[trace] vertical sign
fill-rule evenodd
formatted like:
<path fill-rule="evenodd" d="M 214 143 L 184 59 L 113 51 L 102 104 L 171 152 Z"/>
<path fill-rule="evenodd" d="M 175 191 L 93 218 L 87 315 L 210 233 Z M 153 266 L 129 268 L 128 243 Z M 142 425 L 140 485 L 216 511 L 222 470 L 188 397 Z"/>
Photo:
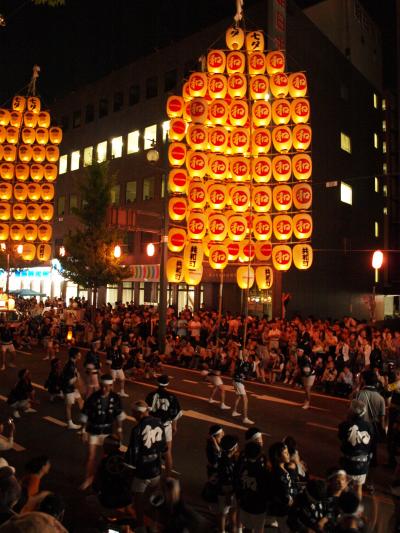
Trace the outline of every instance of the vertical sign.
<path fill-rule="evenodd" d="M 286 46 L 286 0 L 269 0 L 268 5 L 268 49 L 273 50 L 285 50 Z"/>

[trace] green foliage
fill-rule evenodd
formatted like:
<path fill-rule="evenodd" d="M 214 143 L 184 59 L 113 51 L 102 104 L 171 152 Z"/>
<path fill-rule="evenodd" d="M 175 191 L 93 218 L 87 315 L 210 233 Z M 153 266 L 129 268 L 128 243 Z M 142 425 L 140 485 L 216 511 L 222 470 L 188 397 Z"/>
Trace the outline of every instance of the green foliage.
<path fill-rule="evenodd" d="M 85 288 L 97 289 L 98 287 L 117 283 L 130 275 L 129 268 L 121 265 L 117 259 L 113 257 L 114 246 L 121 240 L 118 232 L 108 227 L 106 222 L 107 210 L 111 205 L 111 189 L 115 179 L 109 176 L 107 163 L 93 165 L 87 169 L 86 178 L 80 186 L 80 191 L 82 199 L 82 207 L 73 210 L 80 223 L 80 227 L 74 231 L 70 231 L 64 241 L 66 253 L 65 257 L 59 259 L 64 270 L 63 275 L 75 283 Z"/>

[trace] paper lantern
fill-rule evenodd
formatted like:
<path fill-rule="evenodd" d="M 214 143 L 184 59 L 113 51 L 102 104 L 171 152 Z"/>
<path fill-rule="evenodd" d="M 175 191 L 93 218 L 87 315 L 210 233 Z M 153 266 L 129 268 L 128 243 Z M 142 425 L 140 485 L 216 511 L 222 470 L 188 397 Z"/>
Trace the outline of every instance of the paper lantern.
<path fill-rule="evenodd" d="M 306 210 L 310 208 L 312 204 L 312 189 L 310 185 L 305 183 L 295 184 L 292 190 L 292 195 L 294 206 L 298 209 Z"/>
<path fill-rule="evenodd" d="M 202 267 L 198 270 L 192 270 L 185 268 L 184 273 L 184 280 L 187 285 L 194 286 L 198 285 L 201 281 L 203 273 L 203 267 L 201 266 Z"/>
<path fill-rule="evenodd" d="M 4 241 L 8 240 L 9 236 L 9 226 L 8 224 L 0 223 L 0 241 Z"/>
<path fill-rule="evenodd" d="M 32 158 L 34 162 L 40 163 L 44 161 L 46 157 L 46 149 L 44 146 L 34 144 L 31 149 L 32 151 Z M 47 147 L 50 148 L 54 148 L 51 146 Z"/>
<path fill-rule="evenodd" d="M 54 187 L 52 184 L 48 183 L 43 183 L 41 186 L 41 197 L 44 201 L 48 202 L 52 200 L 53 200 L 55 191 L 54 192 Z"/>
<path fill-rule="evenodd" d="M 198 212 L 193 212 L 193 211 L 188 214 L 187 219 L 187 228 L 188 238 L 194 240 L 201 240 L 205 236 L 207 227 L 205 214 Z"/>
<path fill-rule="evenodd" d="M 26 200 L 28 193 L 28 188 L 26 184 L 22 183 L 16 183 L 14 186 L 14 196 L 18 201 L 22 202 Z"/>
<path fill-rule="evenodd" d="M 292 235 L 293 231 L 293 227 L 292 218 L 288 215 L 279 215 L 274 217 L 273 222 L 273 232 L 276 239 L 280 241 L 286 241 L 290 239 Z"/>
<path fill-rule="evenodd" d="M 272 222 L 270 214 L 258 214 L 254 216 L 252 226 L 252 230 L 254 237 L 258 241 L 270 241 L 272 234 Z"/>
<path fill-rule="evenodd" d="M 181 117 L 183 112 L 184 102 L 183 97 L 173 95 L 175 96 L 169 96 L 167 100 L 166 108 L 167 114 L 169 118 L 174 118 Z"/>
<path fill-rule="evenodd" d="M 210 150 L 217 153 L 224 153 L 228 145 L 229 139 L 229 132 L 221 126 L 218 126 L 214 128 L 209 128 L 208 142 Z"/>
<path fill-rule="evenodd" d="M 252 188 L 252 196 L 251 205 L 255 212 L 260 212 L 264 213 L 269 211 L 271 209 L 272 201 L 272 193 L 271 188 L 267 185 L 258 185 L 253 187 Z"/>
<path fill-rule="evenodd" d="M 309 239 L 311 236 L 313 228 L 313 224 L 311 215 L 305 213 L 296 214 L 293 218 L 293 232 L 295 237 L 300 240 Z"/>
<path fill-rule="evenodd" d="M 33 153 L 32 151 L 32 147 L 24 144 L 19 146 L 18 152 L 18 156 L 21 162 L 27 162 L 31 161 Z"/>
<path fill-rule="evenodd" d="M 312 135 L 312 131 L 310 126 L 305 124 L 299 124 L 294 127 L 292 134 L 293 146 L 296 150 L 300 151 L 304 151 L 308 149 L 311 143 Z"/>
<path fill-rule="evenodd" d="M 0 164 L 0 177 L 5 180 L 12 180 L 14 176 L 14 168 L 15 170 L 14 164 L 4 162 Z"/>
<path fill-rule="evenodd" d="M 208 170 L 208 157 L 206 153 L 191 151 L 191 150 L 187 152 L 186 163 L 186 167 L 191 178 L 200 178 L 200 179 L 204 177 Z"/>
<path fill-rule="evenodd" d="M 242 182 L 248 180 L 250 176 L 250 172 L 251 164 L 250 159 L 242 156 L 233 157 L 229 158 L 229 165 L 231 176 L 233 181 L 238 182 Z"/>
<path fill-rule="evenodd" d="M 25 112 L 24 115 L 23 120 L 24 118 L 24 125 L 27 127 L 35 128 L 37 124 L 37 121 L 38 115 L 33 113 L 29 111 L 30 112 Z"/>
<path fill-rule="evenodd" d="M 265 263 L 267 260 L 268 262 L 271 257 L 272 253 L 272 246 L 270 242 L 266 241 L 257 241 L 255 244 L 255 255 L 257 260 Z"/>
<path fill-rule="evenodd" d="M 187 189 L 188 179 L 188 175 L 185 169 L 178 168 L 180 169 L 174 169 L 169 172 L 168 183 L 168 188 L 174 193 L 186 193 Z"/>
<path fill-rule="evenodd" d="M 207 235 L 202 239 L 204 256 L 209 257 L 210 247 L 216 243 L 210 239 L 209 235 Z"/>
<path fill-rule="evenodd" d="M 200 124 L 204 124 L 206 121 L 208 113 L 208 104 L 206 99 L 202 98 L 195 98 L 191 100 L 189 105 L 190 111 L 190 116 L 193 123 Z"/>
<path fill-rule="evenodd" d="M 241 73 L 234 73 L 229 76 L 227 82 L 228 93 L 231 98 L 235 98 L 239 99 L 245 97 L 247 89 L 247 80 L 245 75 Z"/>
<path fill-rule="evenodd" d="M 61 143 L 62 139 L 62 132 L 61 128 L 57 127 L 51 127 L 49 131 L 49 138 L 51 143 L 57 145 Z"/>
<path fill-rule="evenodd" d="M 272 140 L 274 147 L 277 152 L 284 153 L 288 152 L 292 146 L 292 133 L 290 127 L 286 126 L 275 126 L 272 131 Z"/>
<path fill-rule="evenodd" d="M 168 249 L 172 252 L 181 252 L 186 244 L 187 236 L 186 230 L 182 228 L 174 227 L 169 229 L 168 236 Z"/>
<path fill-rule="evenodd" d="M 52 204 L 48 203 L 44 203 L 40 205 L 40 216 L 41 220 L 45 221 L 49 221 L 52 220 L 54 213 L 54 208 Z"/>
<path fill-rule="evenodd" d="M 292 161 L 290 157 L 286 155 L 275 156 L 272 160 L 272 171 L 274 179 L 278 182 L 285 182 L 289 180 L 291 176 L 292 170 Z"/>
<path fill-rule="evenodd" d="M 284 99 L 276 99 L 272 104 L 272 117 L 274 124 L 279 125 L 284 125 L 289 123 L 291 116 L 291 105 L 288 100 Z"/>
<path fill-rule="evenodd" d="M 230 138 L 231 148 L 233 154 L 243 154 L 248 152 L 250 143 L 250 129 L 237 127 L 232 130 Z"/>
<path fill-rule="evenodd" d="M 286 211 L 291 209 L 292 203 L 292 190 L 289 185 L 283 184 L 285 185 L 278 185 L 273 188 L 273 202 L 274 206 L 277 211 Z"/>
<path fill-rule="evenodd" d="M 35 129 L 33 128 L 26 127 L 22 129 L 22 142 L 25 144 L 32 144 L 36 141 L 36 136 Z"/>
<path fill-rule="evenodd" d="M 228 223 L 227 219 L 225 215 L 219 212 L 215 212 L 209 216 L 207 221 L 208 231 L 209 236 L 211 240 L 216 241 L 222 241 L 226 239 L 228 228 Z"/>
<path fill-rule="evenodd" d="M 250 266 L 242 266 L 238 268 L 237 269 L 236 273 L 238 286 L 242 289 L 249 289 L 253 286 L 255 278 L 254 269 Z"/>
<path fill-rule="evenodd" d="M 307 180 L 311 177 L 312 171 L 312 161 L 310 156 L 307 154 L 300 153 L 302 154 L 297 154 L 293 157 L 292 161 L 292 165 L 293 173 L 296 179 L 300 181 Z"/>
<path fill-rule="evenodd" d="M 227 29 L 226 34 L 226 43 L 229 50 L 239 50 L 243 47 L 245 40 L 245 34 L 242 28 L 238 26 L 232 26 Z"/>
<path fill-rule="evenodd" d="M 218 183 L 215 183 L 207 188 L 207 200 L 210 206 L 214 210 L 221 210 L 225 208 L 226 203 L 227 199 L 227 195 L 226 186 Z"/>
<path fill-rule="evenodd" d="M 238 257 L 240 249 L 240 246 L 238 242 L 234 242 L 229 239 L 225 239 L 223 243 L 226 247 L 228 254 L 228 261 L 236 261 Z"/>
<path fill-rule="evenodd" d="M 0 125 L 5 126 L 6 126 L 9 124 L 10 118 L 10 113 L 8 110 L 1 108 L 0 109 Z"/>
<path fill-rule="evenodd" d="M 190 112 L 190 108 L 191 100 L 189 101 L 184 103 L 183 112 L 183 116 L 182 118 L 188 123 L 192 122 L 191 114 Z M 191 98 L 192 100 L 192 97 Z"/>
<path fill-rule="evenodd" d="M 211 50 L 207 56 L 207 69 L 209 73 L 215 73 L 222 74 L 225 70 L 226 62 L 226 58 L 225 53 L 221 50 Z"/>
<path fill-rule="evenodd" d="M 184 248 L 183 257 L 185 269 L 194 270 L 198 270 L 201 268 L 203 259 L 203 247 L 202 243 L 194 242 L 188 242 Z"/>
<path fill-rule="evenodd" d="M 21 256 L 24 261 L 31 261 L 35 259 L 36 253 L 36 246 L 30 243 L 24 243 L 22 252 Z"/>
<path fill-rule="evenodd" d="M 171 197 L 169 200 L 168 211 L 170 219 L 174 221 L 180 221 L 184 220 L 186 215 L 187 209 L 187 202 L 185 198 L 181 197 Z"/>
<path fill-rule="evenodd" d="M 207 90 L 207 74 L 202 72 L 194 72 L 190 74 L 188 82 L 189 82 L 189 91 L 191 96 L 196 97 L 205 97 Z"/>
<path fill-rule="evenodd" d="M 32 179 L 32 180 L 37 182 L 42 180 L 44 175 L 44 166 L 38 163 L 35 163 L 30 166 L 30 175 Z"/>
<path fill-rule="evenodd" d="M 240 262 L 248 262 L 255 258 L 255 243 L 247 239 L 245 240 L 240 242 L 239 259 Z"/>
<path fill-rule="evenodd" d="M 8 221 L 10 219 L 11 213 L 11 205 L 8 203 L 4 202 L 0 202 L 0 220 L 4 221 Z"/>
<path fill-rule="evenodd" d="M 243 126 L 247 123 L 249 114 L 248 111 L 248 103 L 244 100 L 233 100 L 230 105 L 229 112 L 229 117 L 230 123 L 234 126 Z"/>
<path fill-rule="evenodd" d="M 30 96 L 32 97 L 28 97 L 27 102 L 27 107 L 26 105 L 27 110 L 37 114 L 41 111 L 41 103 L 39 98 L 38 97 Z"/>
<path fill-rule="evenodd" d="M 278 73 L 271 76 L 270 81 L 270 88 L 272 95 L 276 98 L 283 98 L 287 96 L 289 90 L 288 79 L 287 75 L 284 73 Z"/>
<path fill-rule="evenodd" d="M 214 74 L 208 78 L 208 90 L 209 96 L 213 99 L 224 99 L 227 93 L 228 85 L 227 78 L 222 74 Z"/>
<path fill-rule="evenodd" d="M 19 163 L 15 165 L 15 175 L 17 180 L 22 181 L 26 181 L 29 177 L 30 173 L 30 169 L 28 164 L 24 163 Z"/>
<path fill-rule="evenodd" d="M 41 111 L 38 115 L 38 121 L 37 123 L 40 128 L 43 128 L 48 129 L 50 126 L 50 115 L 49 113 L 45 111 Z"/>
<path fill-rule="evenodd" d="M 189 146 L 194 150 L 205 150 L 208 145 L 208 132 L 206 127 L 198 124 L 191 124 L 188 128 L 186 135 L 186 140 Z M 177 120 L 182 120 L 180 119 L 174 119 Z"/>
<path fill-rule="evenodd" d="M 273 270 L 270 266 L 261 266 L 256 268 L 255 276 L 257 285 L 259 290 L 268 290 L 272 288 L 273 282 L 274 277 Z"/>
<path fill-rule="evenodd" d="M 177 167 L 182 166 L 185 161 L 186 155 L 186 144 L 174 142 L 169 145 L 168 152 L 168 158 L 170 166 Z"/>
<path fill-rule="evenodd" d="M 249 74 L 252 75 L 264 74 L 265 72 L 266 66 L 265 57 L 263 53 L 258 51 L 252 52 L 254 53 L 249 54 L 248 61 L 248 66 Z"/>
<path fill-rule="evenodd" d="M 189 83 L 187 80 L 183 85 L 182 90 L 182 94 L 184 102 L 190 102 L 193 98 L 190 93 L 189 87 Z M 185 105 L 183 108 L 183 113 L 185 113 Z"/>
<path fill-rule="evenodd" d="M 297 98 L 292 101 L 291 106 L 291 119 L 295 124 L 306 123 L 309 121 L 310 115 L 310 105 L 308 100 L 304 98 Z"/>
<path fill-rule="evenodd" d="M 23 224 L 14 223 L 10 225 L 10 236 L 11 240 L 16 241 L 20 241 L 23 239 L 24 235 L 24 228 Z"/>
<path fill-rule="evenodd" d="M 211 246 L 209 256 L 209 263 L 211 267 L 216 270 L 221 270 L 225 269 L 228 263 L 228 252 L 227 247 L 223 244 L 215 245 Z"/>
<path fill-rule="evenodd" d="M 206 187 L 202 182 L 198 181 L 192 181 L 188 187 L 188 193 L 187 197 L 190 210 L 191 209 L 203 209 L 205 206 L 207 198 L 206 193 Z"/>
<path fill-rule="evenodd" d="M 246 48 L 247 52 L 250 53 L 256 51 L 264 52 L 264 33 L 260 30 L 257 30 L 246 33 L 246 40 L 245 38 Z"/>
<path fill-rule="evenodd" d="M 265 127 L 269 125 L 271 121 L 272 112 L 271 105 L 268 101 L 258 100 L 253 103 L 252 108 L 252 116 L 253 124 L 258 127 Z"/>
<path fill-rule="evenodd" d="M 229 106 L 227 102 L 223 100 L 215 100 L 209 104 L 209 118 L 211 123 L 217 125 L 224 125 L 228 119 L 229 111 Z"/>
<path fill-rule="evenodd" d="M 1 125 L 0 126 L 0 145 L 4 143 L 6 139 L 7 129 L 5 126 Z M 1 159 L 3 156 L 3 152 L 2 150 L 1 153 Z M 1 147 L 1 150 L 4 148 L 2 147 Z"/>
<path fill-rule="evenodd" d="M 245 238 L 247 230 L 247 222 L 245 216 L 241 215 L 232 215 L 228 217 L 228 235 L 230 240 L 236 242 L 242 241 Z"/>
<path fill-rule="evenodd" d="M 312 247 L 308 244 L 298 244 L 293 247 L 293 261 L 296 267 L 300 270 L 305 270 L 309 269 L 312 265 L 313 259 L 313 251 Z"/>
<path fill-rule="evenodd" d="M 12 145 L 8 144 L 3 146 L 3 159 L 8 162 L 12 162 L 16 160 L 17 150 L 15 145 Z"/>
<path fill-rule="evenodd" d="M 257 75 L 250 78 L 249 83 L 250 97 L 254 100 L 265 100 L 269 93 L 269 82 L 267 76 L 263 75 Z"/>
<path fill-rule="evenodd" d="M 3 181 L 0 181 L 0 199 L 1 201 L 10 200 L 11 196 L 12 196 L 13 188 L 11 184 Z"/>
<path fill-rule="evenodd" d="M 289 75 L 288 82 L 289 88 L 289 92 L 290 96 L 294 98 L 298 98 L 306 96 L 307 92 L 307 78 L 303 72 L 297 72 Z"/>
<path fill-rule="evenodd" d="M 278 271 L 285 271 L 289 270 L 292 262 L 292 251 L 290 247 L 286 245 L 278 245 L 273 247 L 272 254 L 272 260 L 274 269 Z"/>
<path fill-rule="evenodd" d="M 248 210 L 250 203 L 250 190 L 248 186 L 242 185 L 237 185 L 230 190 L 231 205 L 234 212 L 242 213 Z"/>
<path fill-rule="evenodd" d="M 22 123 L 22 114 L 18 111 L 11 111 L 10 114 L 10 119 L 9 124 L 14 127 L 19 128 L 21 128 L 20 127 Z"/>
<path fill-rule="evenodd" d="M 184 139 L 186 132 L 186 122 L 181 118 L 175 118 L 170 120 L 169 128 L 168 133 L 168 137 L 170 141 L 181 141 Z"/>
<path fill-rule="evenodd" d="M 37 251 L 36 255 L 38 260 L 43 261 L 49 261 L 51 258 L 52 253 L 52 249 L 50 245 L 48 244 L 39 244 L 37 247 Z"/>
<path fill-rule="evenodd" d="M 12 104 L 12 109 L 16 111 L 23 112 L 26 106 L 26 97 L 17 95 L 13 97 Z"/>
<path fill-rule="evenodd" d="M 36 240 L 38 235 L 38 228 L 36 224 L 25 224 L 24 229 L 24 237 L 26 241 L 32 242 Z"/>
<path fill-rule="evenodd" d="M 50 145 L 48 146 L 47 146 L 45 151 L 46 153 L 46 157 L 47 161 L 52 162 L 57 162 L 59 159 L 59 150 L 58 146 Z M 34 154 L 34 150 L 33 148 L 33 152 Z"/>
<path fill-rule="evenodd" d="M 226 69 L 228 74 L 243 73 L 245 69 L 245 57 L 244 53 L 237 51 L 232 51 L 227 54 Z"/>
<path fill-rule="evenodd" d="M 251 171 L 253 179 L 257 183 L 266 183 L 270 181 L 272 173 L 272 163 L 270 158 L 266 156 L 260 156 L 252 159 L 251 164 Z"/>
<path fill-rule="evenodd" d="M 40 213 L 40 208 L 38 204 L 33 204 L 33 203 L 27 205 L 27 219 L 31 221 L 36 221 L 39 219 Z"/>
<path fill-rule="evenodd" d="M 285 68 L 285 54 L 281 51 L 270 51 L 266 56 L 266 65 L 267 73 L 271 76 L 277 73 L 284 72 Z"/>
<path fill-rule="evenodd" d="M 57 165 L 50 163 L 46 163 L 44 166 L 44 176 L 47 181 L 52 182 L 56 180 L 58 172 L 58 168 Z"/>
<path fill-rule="evenodd" d="M 49 224 L 40 224 L 37 231 L 39 240 L 43 242 L 48 242 L 51 240 L 52 236 L 52 226 Z"/>
<path fill-rule="evenodd" d="M 255 128 L 252 133 L 252 153 L 255 157 L 260 154 L 265 154 L 269 152 L 271 147 L 271 136 L 270 131 L 266 128 Z"/>
<path fill-rule="evenodd" d="M 7 129 L 6 138 L 6 142 L 12 144 L 16 144 L 18 143 L 19 133 L 19 129 L 15 127 L 11 126 L 8 126 Z"/>
<path fill-rule="evenodd" d="M 216 180 L 222 180 L 226 179 L 229 171 L 229 162 L 228 158 L 222 155 L 216 154 L 209 156 L 208 162 L 208 172 L 211 177 Z"/>

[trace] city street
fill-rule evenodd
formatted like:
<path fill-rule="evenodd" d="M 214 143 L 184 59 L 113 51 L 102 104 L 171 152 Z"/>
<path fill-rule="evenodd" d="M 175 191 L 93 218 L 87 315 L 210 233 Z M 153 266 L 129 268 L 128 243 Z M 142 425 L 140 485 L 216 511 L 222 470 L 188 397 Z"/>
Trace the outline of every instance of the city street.
<path fill-rule="evenodd" d="M 95 523 L 98 516 L 98 507 L 90 504 L 90 492 L 80 493 L 78 487 L 82 480 L 85 455 L 85 447 L 77 433 L 65 429 L 64 402 L 51 404 L 43 387 L 48 371 L 48 361 L 42 361 L 43 353 L 35 349 L 33 354 L 26 352 L 17 352 L 17 368 L 27 367 L 31 370 L 38 400 L 37 413 L 28 414 L 16 421 L 16 443 L 13 451 L 3 453 L 5 457 L 21 474 L 27 459 L 47 453 L 52 463 L 50 474 L 43 480 L 42 487 L 62 494 L 67 503 L 66 525 L 73 531 L 96 531 L 88 526 Z M 313 394 L 311 410 L 302 410 L 303 391 L 282 385 L 273 386 L 250 382 L 246 385 L 249 395 L 249 415 L 264 433 L 266 446 L 288 435 L 294 436 L 298 443 L 301 454 L 315 476 L 322 477 L 328 467 L 338 465 L 339 449 L 336 433 L 337 425 L 346 415 L 348 401 L 319 394 Z M 170 377 L 170 390 L 178 395 L 184 414 L 178 425 L 178 431 L 174 446 L 174 466 L 188 500 L 200 509 L 205 507 L 199 495 L 205 480 L 205 445 L 208 428 L 211 424 L 221 423 L 226 431 L 238 435 L 243 444 L 245 427 L 240 419 L 232 418 L 229 411 L 220 411 L 218 404 L 208 404 L 209 388 L 198 371 L 166 366 L 165 371 Z M 379 466 L 373 475 L 378 494 L 377 498 L 380 514 L 385 516 L 380 531 L 389 531 L 385 525 L 393 512 L 390 497 L 384 494 L 390 480 L 389 471 Z M 130 397 L 123 400 L 125 412 L 129 415 L 132 400 L 143 399 L 155 384 L 141 378 L 134 383 L 127 383 L 126 389 Z M 0 397 L 3 414 L 7 408 L 6 397 L 16 378 L 17 369 L 8 369 L 0 374 Z M 226 404 L 232 406 L 235 400 L 230 377 L 223 380 L 227 386 Z M 127 444 L 133 421 L 129 419 L 125 422 L 123 443 Z M 381 451 L 381 463 L 387 461 L 383 450 Z M 73 415 L 76 423 L 80 414 L 76 410 Z"/>

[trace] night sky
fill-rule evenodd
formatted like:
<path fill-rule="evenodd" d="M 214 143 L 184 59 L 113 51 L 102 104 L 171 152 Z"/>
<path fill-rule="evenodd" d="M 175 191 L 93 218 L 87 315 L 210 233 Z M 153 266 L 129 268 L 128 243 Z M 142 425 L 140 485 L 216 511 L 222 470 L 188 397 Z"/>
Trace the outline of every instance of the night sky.
<path fill-rule="evenodd" d="M 16 93 L 24 88 L 29 81 L 34 63 L 38 63 L 42 69 L 39 87 L 40 94 L 49 105 L 54 98 L 122 66 L 137 57 L 180 39 L 189 34 L 227 16 L 233 16 L 235 11 L 235 0 L 66 0 L 66 6 L 53 8 L 33 5 L 30 0 L 0 0 L 0 13 L 4 15 L 7 23 L 6 27 L 0 27 L 0 106 Z M 384 40 L 392 51 L 395 43 L 393 21 L 394 0 L 379 1 L 373 0 L 363 0 L 364 4 L 383 29 Z M 392 86 L 395 82 L 395 72 L 393 54 L 386 56 L 386 79 Z M 304 6 L 312 4 L 314 0 L 297 0 Z M 259 0 L 245 0 L 245 8 L 254 3 Z M 384 2 L 385 10 L 380 6 Z"/>

